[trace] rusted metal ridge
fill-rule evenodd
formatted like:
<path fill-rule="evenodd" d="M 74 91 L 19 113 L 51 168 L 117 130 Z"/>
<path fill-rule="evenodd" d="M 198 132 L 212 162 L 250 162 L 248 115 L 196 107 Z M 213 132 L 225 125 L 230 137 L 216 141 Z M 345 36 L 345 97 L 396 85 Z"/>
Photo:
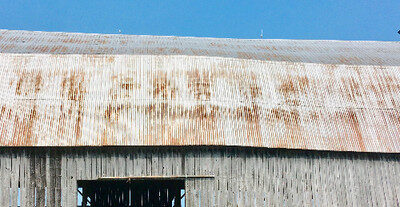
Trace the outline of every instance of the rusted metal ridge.
<path fill-rule="evenodd" d="M 237 39 L 207 38 L 179 37 L 147 36 L 125 35 L 64 33 L 58 32 L 39 32 L 8 30 L 0 30 L 0 53 L 47 54 L 119 54 L 142 55 L 178 55 L 201 56 L 223 57 L 247 59 L 310 63 L 333 64 L 362 65 L 379 65 L 396 66 L 400 65 L 400 42 L 344 41 L 310 40 L 295 40 Z"/>

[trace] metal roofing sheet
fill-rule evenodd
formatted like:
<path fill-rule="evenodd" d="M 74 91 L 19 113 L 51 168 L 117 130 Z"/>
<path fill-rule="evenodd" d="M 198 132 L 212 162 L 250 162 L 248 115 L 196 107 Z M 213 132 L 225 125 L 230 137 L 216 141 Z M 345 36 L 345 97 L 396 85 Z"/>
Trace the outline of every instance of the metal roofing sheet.
<path fill-rule="evenodd" d="M 400 152 L 400 66 L 339 65 L 310 63 L 265 61 L 231 58 L 186 56 L 176 55 L 104 55 L 0 54 L 0 146 L 54 146 L 155 145 L 226 145 L 346 151 L 381 152 Z"/>
<path fill-rule="evenodd" d="M 400 66 L 400 42 L 394 42 L 338 41 L 314 40 L 267 40 L 255 39 L 251 40 L 235 39 L 202 38 L 184 37 L 141 36 L 127 35 L 83 34 L 74 33 L 40 32 L 5 30 L 0 30 L 0 53 L 28 53 L 61 54 L 120 54 L 143 55 L 179 55 L 225 57 L 247 59 L 278 61 L 330 64 L 365 65 L 375 65 Z"/>

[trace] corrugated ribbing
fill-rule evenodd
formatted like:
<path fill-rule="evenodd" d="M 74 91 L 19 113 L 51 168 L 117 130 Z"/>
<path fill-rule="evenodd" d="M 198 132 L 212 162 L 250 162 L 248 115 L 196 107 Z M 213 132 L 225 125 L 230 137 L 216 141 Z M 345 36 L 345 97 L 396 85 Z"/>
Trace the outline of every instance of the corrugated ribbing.
<path fill-rule="evenodd" d="M 35 146 L 168 145 L 228 145 L 345 151 L 388 152 L 400 152 L 400 116 L 399 112 L 400 98 L 400 67 L 332 65 L 304 63 L 274 62 L 213 57 L 132 55 L 56 55 L 0 54 L 0 146 Z"/>
<path fill-rule="evenodd" d="M 7 53 L 38 54 L 104 54 L 109 55 L 113 54 L 138 55 L 179 55 L 198 56 L 221 57 L 258 60 L 331 64 L 364 65 L 375 65 L 400 66 L 400 46 L 399 42 L 355 41 L 311 40 L 284 40 L 250 39 L 206 38 L 132 35 L 98 34 L 67 33 L 55 32 L 40 32 L 9 30 L 0 30 L 0 53 Z"/>

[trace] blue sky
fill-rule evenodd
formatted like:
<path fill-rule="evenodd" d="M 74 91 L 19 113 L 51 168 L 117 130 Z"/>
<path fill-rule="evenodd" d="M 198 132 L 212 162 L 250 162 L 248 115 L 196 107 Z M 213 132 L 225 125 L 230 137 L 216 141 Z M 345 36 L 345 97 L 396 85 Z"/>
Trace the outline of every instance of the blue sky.
<path fill-rule="evenodd" d="M 24 1 L 20 0 L 0 0 L 0 29 L 13 29 L 94 33 L 118 33 L 118 29 L 124 34 L 135 34 L 181 36 L 221 37 L 240 38 L 259 38 L 261 29 L 264 29 L 264 38 L 275 39 L 323 39 L 400 41 L 400 35 L 396 33 L 400 28 L 400 0 L 263 0 L 232 1 L 218 0 L 211 1 L 165 0 L 156 1 L 148 0 L 67 0 L 63 1 L 51 0 Z"/>

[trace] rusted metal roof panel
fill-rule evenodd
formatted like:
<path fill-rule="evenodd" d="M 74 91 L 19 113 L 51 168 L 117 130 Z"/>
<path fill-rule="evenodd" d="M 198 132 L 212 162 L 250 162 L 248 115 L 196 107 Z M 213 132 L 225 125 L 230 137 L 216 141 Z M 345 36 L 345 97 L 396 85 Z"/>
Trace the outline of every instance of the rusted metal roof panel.
<path fill-rule="evenodd" d="M 369 152 L 400 152 L 400 66 L 355 65 L 265 61 L 233 58 L 185 56 L 177 55 L 101 55 L 17 54 L 0 54 L 0 146 L 92 146 L 125 145 L 137 146 L 150 145 L 206 145 L 239 146 Z"/>
<path fill-rule="evenodd" d="M 400 42 L 379 42 L 345 41 L 307 40 L 267 40 L 255 39 L 251 40 L 235 39 L 202 38 L 184 37 L 139 36 L 129 35 L 80 34 L 74 33 L 39 32 L 4 30 L 0 30 L 0 50 L 2 53 L 63 54 L 119 54 L 142 55 L 178 55 L 224 57 L 232 58 L 261 60 L 329 64 L 363 65 L 400 66 Z"/>

